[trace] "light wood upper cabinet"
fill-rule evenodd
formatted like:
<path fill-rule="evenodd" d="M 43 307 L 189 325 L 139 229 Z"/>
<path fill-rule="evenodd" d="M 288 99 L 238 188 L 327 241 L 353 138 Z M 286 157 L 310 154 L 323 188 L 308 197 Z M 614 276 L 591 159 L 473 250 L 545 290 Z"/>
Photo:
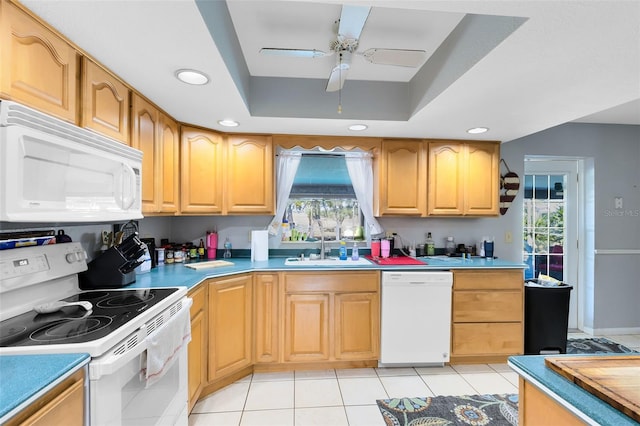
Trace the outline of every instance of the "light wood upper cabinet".
<path fill-rule="evenodd" d="M 227 143 L 226 184 L 225 211 L 229 214 L 274 214 L 274 177 L 272 140 L 271 136 L 247 135 L 229 135 Z"/>
<path fill-rule="evenodd" d="M 465 212 L 470 215 L 497 215 L 499 212 L 499 164 L 500 160 L 499 147 L 499 143 L 477 142 L 478 143 L 468 142 L 467 147 L 466 180 L 465 185 L 466 189 L 465 198 Z"/>
<path fill-rule="evenodd" d="M 201 285 L 190 291 L 189 294 L 193 301 L 190 311 L 191 323 L 191 340 L 188 345 L 188 402 L 190 412 L 200 396 L 207 379 L 207 345 L 208 341 L 207 336 L 208 332 L 207 315 L 207 285 Z"/>
<path fill-rule="evenodd" d="M 77 124 L 78 108 L 79 55 L 75 49 L 62 38 L 15 5 L 3 0 L 0 4 L 0 93 L 3 97 L 17 101 L 70 122 Z"/>
<path fill-rule="evenodd" d="M 429 141 L 428 146 L 428 194 L 427 209 L 428 215 L 440 215 L 449 216 L 468 215 L 479 216 L 496 215 L 500 212 L 498 208 L 499 174 L 498 165 L 500 160 L 499 143 L 494 142 Z"/>
<path fill-rule="evenodd" d="M 254 359 L 256 363 L 278 362 L 279 358 L 279 353 L 278 346 L 280 341 L 279 336 L 279 329 L 278 322 L 280 318 L 278 298 L 279 294 L 279 285 L 278 274 L 274 273 L 256 273 L 254 276 L 254 307 L 255 355 Z"/>
<path fill-rule="evenodd" d="M 152 104 L 136 94 L 132 98 L 132 110 L 133 124 L 132 131 L 131 146 L 143 152 L 142 165 L 142 209 L 143 213 L 152 213 L 157 211 L 157 204 L 156 183 L 159 160 L 158 145 L 157 140 L 158 134 L 157 130 L 159 122 L 159 112 Z"/>
<path fill-rule="evenodd" d="M 428 215 L 434 215 L 438 214 L 445 215 L 462 215 L 464 211 L 464 145 L 460 143 L 450 142 L 430 142 L 428 146 L 429 147 L 428 186 Z"/>
<path fill-rule="evenodd" d="M 212 381 L 233 373 L 252 364 L 252 284 L 252 274 L 244 274 L 227 278 L 211 280 L 208 284 L 208 305 L 209 311 L 208 324 L 209 328 L 208 373 L 208 380 Z"/>
<path fill-rule="evenodd" d="M 82 71 L 82 101 L 81 126 L 93 129 L 105 135 L 129 144 L 129 126 L 130 92 L 127 86 L 114 76 L 84 56 Z"/>
<path fill-rule="evenodd" d="M 424 216 L 426 212 L 426 156 L 422 141 L 416 140 L 392 140 L 386 139 L 382 141 L 380 156 L 377 167 L 378 180 L 377 201 L 373 201 L 376 206 L 376 215 L 382 216 L 387 215 L 407 215 Z"/>
<path fill-rule="evenodd" d="M 180 197 L 180 189 L 179 185 L 180 173 L 180 138 L 178 124 L 166 114 L 160 113 L 159 120 L 158 134 L 159 148 L 159 168 L 158 172 L 159 178 L 156 182 L 157 200 L 157 208 L 160 213 L 175 213 L 179 211 Z"/>
<path fill-rule="evenodd" d="M 201 214 L 212 213 L 222 213 L 223 207 L 223 146 L 224 140 L 222 135 L 216 132 L 183 126 L 181 136 L 181 154 L 180 173 L 181 213 L 197 213 Z"/>

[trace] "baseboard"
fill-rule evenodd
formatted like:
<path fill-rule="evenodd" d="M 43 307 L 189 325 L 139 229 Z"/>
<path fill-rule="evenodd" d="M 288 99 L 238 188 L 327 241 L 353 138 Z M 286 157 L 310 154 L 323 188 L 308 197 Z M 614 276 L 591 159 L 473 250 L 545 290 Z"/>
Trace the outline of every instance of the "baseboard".
<path fill-rule="evenodd" d="M 640 334 L 640 327 L 616 328 L 598 328 L 596 329 L 588 327 L 583 327 L 583 333 L 589 334 L 593 336 L 616 335 Z"/>

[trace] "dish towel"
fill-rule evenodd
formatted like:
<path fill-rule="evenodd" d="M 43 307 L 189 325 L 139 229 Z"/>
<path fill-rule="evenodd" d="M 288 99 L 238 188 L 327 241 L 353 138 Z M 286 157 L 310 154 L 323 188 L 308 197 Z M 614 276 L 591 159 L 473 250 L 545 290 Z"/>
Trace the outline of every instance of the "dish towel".
<path fill-rule="evenodd" d="M 193 299 L 185 298 L 181 309 L 162 326 L 145 338 L 147 345 L 147 349 L 143 354 L 141 360 L 141 379 L 146 381 L 146 388 L 150 387 L 161 379 L 164 375 L 172 366 L 178 357 L 180 350 L 191 341 L 190 316 L 190 308 Z"/>

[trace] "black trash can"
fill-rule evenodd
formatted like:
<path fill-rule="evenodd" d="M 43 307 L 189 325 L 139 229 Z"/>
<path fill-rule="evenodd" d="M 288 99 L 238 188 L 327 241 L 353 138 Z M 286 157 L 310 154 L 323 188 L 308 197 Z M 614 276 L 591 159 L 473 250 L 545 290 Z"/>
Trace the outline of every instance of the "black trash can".
<path fill-rule="evenodd" d="M 561 285 L 547 286 L 538 284 L 537 280 L 528 280 L 525 284 L 525 311 L 524 328 L 525 354 L 532 355 L 559 353 L 566 353 L 570 293 L 573 287 L 562 282 Z"/>

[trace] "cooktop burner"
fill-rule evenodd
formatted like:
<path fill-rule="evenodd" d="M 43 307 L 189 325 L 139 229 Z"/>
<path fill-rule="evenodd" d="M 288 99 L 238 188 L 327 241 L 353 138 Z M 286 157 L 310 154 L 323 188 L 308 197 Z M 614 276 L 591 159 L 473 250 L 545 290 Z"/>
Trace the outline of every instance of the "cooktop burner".
<path fill-rule="evenodd" d="M 48 314 L 38 314 L 33 310 L 0 322 L 0 347 L 77 343 L 81 343 L 99 339 L 109 334 L 177 290 L 172 287 L 162 289 L 117 290 L 109 291 L 88 291 L 63 299 L 68 302 L 87 301 L 92 303 L 93 309 L 87 312 L 83 307 L 75 306 L 66 307 L 56 312 Z"/>

